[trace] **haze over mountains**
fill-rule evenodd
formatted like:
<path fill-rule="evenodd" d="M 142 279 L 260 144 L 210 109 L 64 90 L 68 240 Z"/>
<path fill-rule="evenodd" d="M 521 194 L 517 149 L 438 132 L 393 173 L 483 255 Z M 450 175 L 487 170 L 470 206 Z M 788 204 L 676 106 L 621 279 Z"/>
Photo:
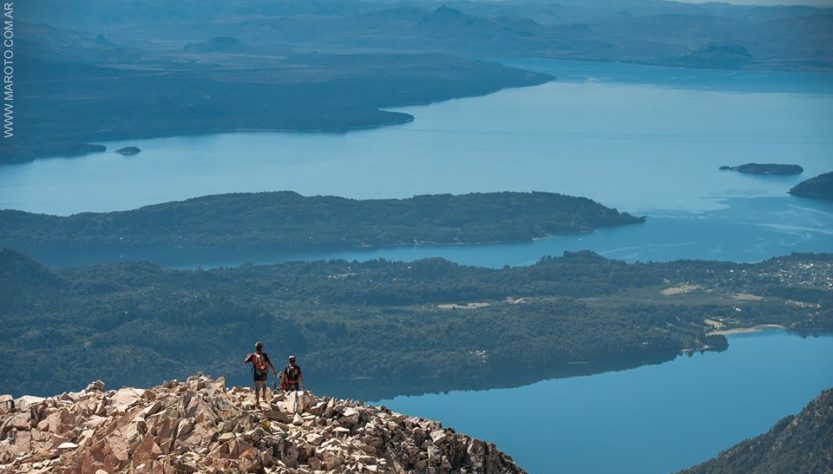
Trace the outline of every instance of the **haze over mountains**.
<path fill-rule="evenodd" d="M 831 71 L 833 67 L 833 14 L 830 9 L 803 7 L 751 7 L 722 4 L 691 4 L 655 1 L 599 2 L 455 2 L 313 1 L 309 2 L 249 0 L 239 2 L 163 1 L 132 2 L 93 0 L 74 2 L 55 0 L 18 4 L 16 14 L 17 98 L 16 137 L 3 143 L 2 163 L 27 161 L 39 157 L 80 155 L 102 150 L 90 144 L 108 140 L 254 129 L 312 131 L 342 131 L 407 122 L 411 116 L 379 109 L 489 93 L 507 87 L 534 85 L 554 79 L 548 75 L 520 71 L 470 58 L 529 57 L 576 59 L 705 68 Z"/>
<path fill-rule="evenodd" d="M 152 45 L 155 53 L 176 54 L 188 43 L 206 42 L 220 36 L 238 42 L 237 52 L 258 51 L 284 55 L 287 51 L 324 51 L 341 53 L 395 51 L 549 57 L 644 62 L 709 67 L 737 67 L 811 69 L 830 69 L 833 16 L 832 10 L 802 6 L 751 7 L 717 3 L 697 4 L 655 1 L 543 2 L 399 2 L 355 1 L 269 2 L 257 0 L 230 3 L 182 1 L 176 3 L 157 1 L 135 3 L 88 0 L 80 2 L 55 1 L 26 7 L 20 19 L 78 31 L 98 40 L 104 50 L 139 53 Z M 710 63 L 704 55 L 735 62 Z"/>

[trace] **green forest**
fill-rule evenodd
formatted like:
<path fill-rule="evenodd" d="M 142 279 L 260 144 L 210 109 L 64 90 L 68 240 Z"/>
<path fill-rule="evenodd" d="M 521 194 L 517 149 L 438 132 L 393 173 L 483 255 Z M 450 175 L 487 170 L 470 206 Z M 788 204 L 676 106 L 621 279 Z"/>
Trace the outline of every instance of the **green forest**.
<path fill-rule="evenodd" d="M 784 257 L 753 264 L 689 261 L 643 264 L 609 260 L 589 252 L 569 253 L 557 258 L 544 258 L 533 266 L 496 269 L 462 266 L 438 258 L 411 262 L 371 261 L 367 262 L 319 261 L 190 271 L 166 269 L 149 263 L 106 264 L 55 271 L 12 249 L 0 251 L 0 358 L 0 384 L 5 392 L 40 394 L 80 389 L 91 380 L 101 378 L 111 386 L 144 386 L 202 371 L 227 377 L 232 383 L 247 384 L 250 376 L 241 359 L 258 339 L 276 362 L 295 352 L 313 390 L 324 388 L 338 394 L 371 398 L 396 385 L 399 393 L 473 386 L 509 386 L 548 376 L 597 372 L 668 360 L 685 351 L 726 349 L 728 340 L 721 335 L 710 335 L 706 318 L 727 328 L 777 323 L 796 331 L 833 328 L 832 256 L 828 254 Z"/>
<path fill-rule="evenodd" d="M 263 192 L 214 195 L 149 206 L 129 211 L 79 214 L 63 217 L 0 209 L 0 245 L 13 247 L 53 265 L 84 252 L 94 254 L 96 262 L 129 252 L 130 259 L 158 261 L 153 256 L 163 251 L 236 250 L 271 249 L 287 253 L 312 250 L 438 244 L 467 244 L 524 241 L 560 234 L 586 232 L 605 227 L 641 223 L 644 219 L 611 209 L 589 199 L 545 192 L 507 192 L 425 195 L 404 199 L 359 200 L 330 196 L 302 196 L 293 192 Z"/>

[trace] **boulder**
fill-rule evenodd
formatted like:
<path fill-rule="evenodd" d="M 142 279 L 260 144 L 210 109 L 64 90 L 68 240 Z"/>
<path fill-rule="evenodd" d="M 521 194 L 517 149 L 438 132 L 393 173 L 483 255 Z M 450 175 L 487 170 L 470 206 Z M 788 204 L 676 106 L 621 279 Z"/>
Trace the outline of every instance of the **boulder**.
<path fill-rule="evenodd" d="M 38 429 L 47 431 L 56 434 L 62 434 L 72 430 L 75 426 L 75 414 L 66 409 L 61 409 L 55 412 L 54 412 L 38 423 Z"/>
<path fill-rule="evenodd" d="M 20 411 L 24 411 L 35 405 L 43 403 L 47 399 L 40 397 L 26 395 L 14 400 L 15 404 L 16 410 Z"/>
<path fill-rule="evenodd" d="M 144 392 L 142 389 L 126 388 L 121 388 L 112 396 L 111 401 L 115 410 L 119 413 L 123 413 L 141 399 Z"/>

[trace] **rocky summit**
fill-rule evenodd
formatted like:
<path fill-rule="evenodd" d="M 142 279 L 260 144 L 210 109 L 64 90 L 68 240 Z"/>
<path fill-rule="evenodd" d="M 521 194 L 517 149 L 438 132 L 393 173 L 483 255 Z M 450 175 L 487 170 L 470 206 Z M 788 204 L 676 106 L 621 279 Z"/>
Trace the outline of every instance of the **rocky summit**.
<path fill-rule="evenodd" d="M 50 398 L 0 396 L 0 473 L 84 473 L 97 474 L 121 472 L 139 473 L 246 472 L 287 473 L 353 472 L 408 473 L 520 473 L 525 472 L 492 444 L 470 438 L 433 421 L 395 413 L 384 407 L 366 406 L 359 402 L 315 396 L 309 392 L 287 394 L 273 391 L 271 400 L 257 408 L 252 389 L 226 386 L 224 380 L 195 375 L 184 382 L 170 381 L 150 389 L 127 388 L 105 391 L 103 382 L 92 382 L 84 391 L 64 393 Z"/>

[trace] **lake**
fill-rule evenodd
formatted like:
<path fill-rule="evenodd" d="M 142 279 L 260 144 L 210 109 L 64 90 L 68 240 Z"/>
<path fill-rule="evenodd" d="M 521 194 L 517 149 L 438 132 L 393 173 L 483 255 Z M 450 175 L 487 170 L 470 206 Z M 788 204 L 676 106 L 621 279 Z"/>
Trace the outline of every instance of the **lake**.
<path fill-rule="evenodd" d="M 151 256 L 164 265 L 190 267 L 260 263 L 299 258 L 412 259 L 438 255 L 462 263 L 490 266 L 529 264 L 544 256 L 584 248 L 625 260 L 668 260 L 684 258 L 754 261 L 794 252 L 833 251 L 833 204 L 788 196 L 787 190 L 802 180 L 833 169 L 833 75 L 697 70 L 569 61 L 513 59 L 505 63 L 555 74 L 560 80 L 539 86 L 506 90 L 487 96 L 398 109 L 415 115 L 413 123 L 344 134 L 236 133 L 109 142 L 109 149 L 136 144 L 144 151 L 131 158 L 108 152 L 70 160 L 58 158 L 0 167 L 0 207 L 64 215 L 77 212 L 120 210 L 208 194 L 292 189 L 306 195 L 327 194 L 358 198 L 407 197 L 417 194 L 539 190 L 586 196 L 612 207 L 649 217 L 647 224 L 522 244 L 440 248 L 432 247 L 284 255 L 279 251 L 251 254 L 216 252 Z M 806 170 L 801 176 L 762 177 L 717 170 L 719 166 L 752 162 L 800 163 Z"/>
<path fill-rule="evenodd" d="M 466 434 L 494 442 L 522 467 L 532 473 L 668 473 L 702 462 L 743 439 L 766 432 L 775 422 L 788 414 L 796 413 L 824 389 L 833 387 L 833 334 L 804 338 L 777 330 L 769 330 L 758 333 L 729 336 L 730 348 L 723 352 L 711 352 L 682 356 L 670 362 L 623 371 L 544 381 L 517 388 L 443 393 L 375 401 L 396 411 L 438 420 Z"/>

